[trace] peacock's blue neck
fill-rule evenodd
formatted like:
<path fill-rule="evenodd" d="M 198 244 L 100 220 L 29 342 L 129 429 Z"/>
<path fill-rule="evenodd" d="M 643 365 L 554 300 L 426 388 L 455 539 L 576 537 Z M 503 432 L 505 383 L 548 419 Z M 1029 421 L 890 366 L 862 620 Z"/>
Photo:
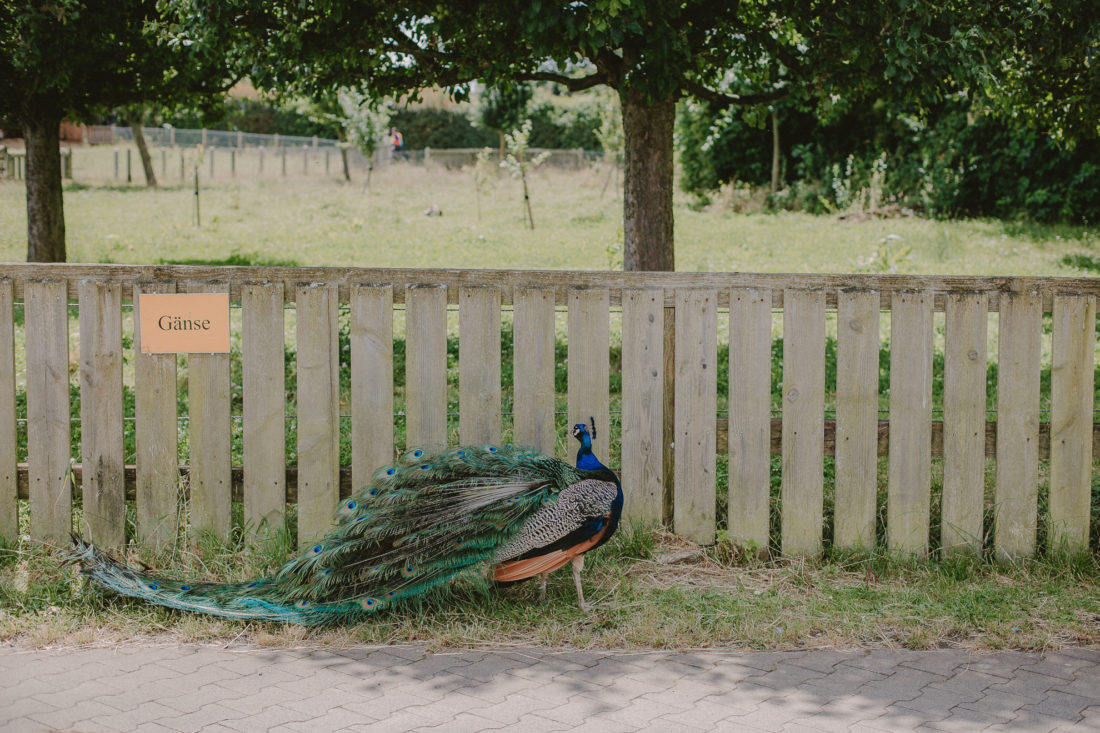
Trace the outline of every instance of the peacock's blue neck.
<path fill-rule="evenodd" d="M 581 446 L 577 452 L 576 467 L 584 470 L 597 470 L 606 468 L 595 456 L 592 452 L 592 448 L 591 437 L 586 433 L 580 436 L 581 442 Z"/>

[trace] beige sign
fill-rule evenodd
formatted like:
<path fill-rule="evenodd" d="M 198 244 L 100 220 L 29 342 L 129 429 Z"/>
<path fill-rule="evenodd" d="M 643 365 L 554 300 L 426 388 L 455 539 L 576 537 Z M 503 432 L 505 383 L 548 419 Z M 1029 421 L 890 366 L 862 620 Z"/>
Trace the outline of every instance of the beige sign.
<path fill-rule="evenodd" d="M 229 293 L 196 293 L 192 294 L 139 294 L 140 345 L 142 353 L 228 353 L 230 348 L 229 333 Z"/>

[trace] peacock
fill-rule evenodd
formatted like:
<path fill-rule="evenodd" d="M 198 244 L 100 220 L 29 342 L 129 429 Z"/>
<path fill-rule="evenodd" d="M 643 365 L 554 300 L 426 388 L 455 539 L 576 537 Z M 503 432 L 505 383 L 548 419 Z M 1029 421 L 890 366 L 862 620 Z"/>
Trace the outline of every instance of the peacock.
<path fill-rule="evenodd" d="M 377 469 L 366 487 L 337 506 L 335 527 L 324 538 L 304 548 L 272 577 L 237 583 L 195 582 L 171 579 L 121 563 L 76 536 L 69 559 L 97 583 L 120 594 L 169 607 L 235 619 L 281 621 L 313 626 L 356 621 L 436 589 L 461 576 L 482 573 L 495 583 L 507 584 L 540 577 L 540 596 L 545 599 L 546 575 L 571 562 L 579 604 L 587 611 L 580 578 L 585 553 L 609 541 L 618 526 L 624 499 L 619 479 L 592 452 L 595 423 L 591 429 L 579 422 L 571 431 L 580 443 L 575 466 L 531 450 L 512 446 L 456 447 L 433 454 L 421 449 L 408 450 L 395 464 Z"/>

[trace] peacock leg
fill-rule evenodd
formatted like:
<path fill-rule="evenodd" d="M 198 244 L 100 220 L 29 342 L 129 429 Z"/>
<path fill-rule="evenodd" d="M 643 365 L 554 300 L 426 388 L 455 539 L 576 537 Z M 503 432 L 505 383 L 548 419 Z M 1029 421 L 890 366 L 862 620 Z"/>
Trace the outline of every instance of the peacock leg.
<path fill-rule="evenodd" d="M 584 600 L 583 592 L 580 574 L 583 569 L 584 563 L 584 555 L 582 554 L 573 558 L 572 565 L 573 576 L 578 597 L 579 605 L 582 610 L 587 611 L 591 610 L 591 606 Z"/>
<path fill-rule="evenodd" d="M 539 575 L 540 581 L 540 591 L 539 598 L 540 602 L 545 602 L 547 594 L 547 585 L 548 577 L 549 573 L 542 573 Z"/>

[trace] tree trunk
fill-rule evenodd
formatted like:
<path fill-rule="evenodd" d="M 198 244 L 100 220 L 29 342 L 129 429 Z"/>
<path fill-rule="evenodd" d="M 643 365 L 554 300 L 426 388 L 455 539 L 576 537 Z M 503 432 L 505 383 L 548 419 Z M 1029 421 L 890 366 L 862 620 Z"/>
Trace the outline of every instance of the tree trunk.
<path fill-rule="evenodd" d="M 144 111 L 140 110 L 127 110 L 127 122 L 131 129 L 143 166 L 147 187 L 158 187 L 149 150 L 143 132 Z"/>
<path fill-rule="evenodd" d="M 780 151 L 780 133 L 779 122 L 777 112 L 773 109 L 771 113 L 773 140 L 771 183 L 771 193 L 778 191 L 780 179 L 780 164 L 781 160 Z"/>
<path fill-rule="evenodd" d="M 342 127 L 338 131 L 338 139 L 341 144 L 340 148 L 343 172 L 345 181 L 350 183 L 351 180 L 348 157 L 347 138 L 346 132 Z M 368 169 L 372 163 L 371 158 L 368 158 Z"/>
<path fill-rule="evenodd" d="M 26 147 L 26 177 L 28 240 L 27 261 L 32 262 L 65 262 L 66 254 L 59 138 L 60 114 L 48 113 L 27 121 L 24 127 Z"/>
<path fill-rule="evenodd" d="M 624 271 L 674 271 L 673 158 L 673 132 L 675 113 L 675 100 L 672 96 L 652 105 L 638 92 L 628 91 L 621 94 L 624 140 Z"/>

